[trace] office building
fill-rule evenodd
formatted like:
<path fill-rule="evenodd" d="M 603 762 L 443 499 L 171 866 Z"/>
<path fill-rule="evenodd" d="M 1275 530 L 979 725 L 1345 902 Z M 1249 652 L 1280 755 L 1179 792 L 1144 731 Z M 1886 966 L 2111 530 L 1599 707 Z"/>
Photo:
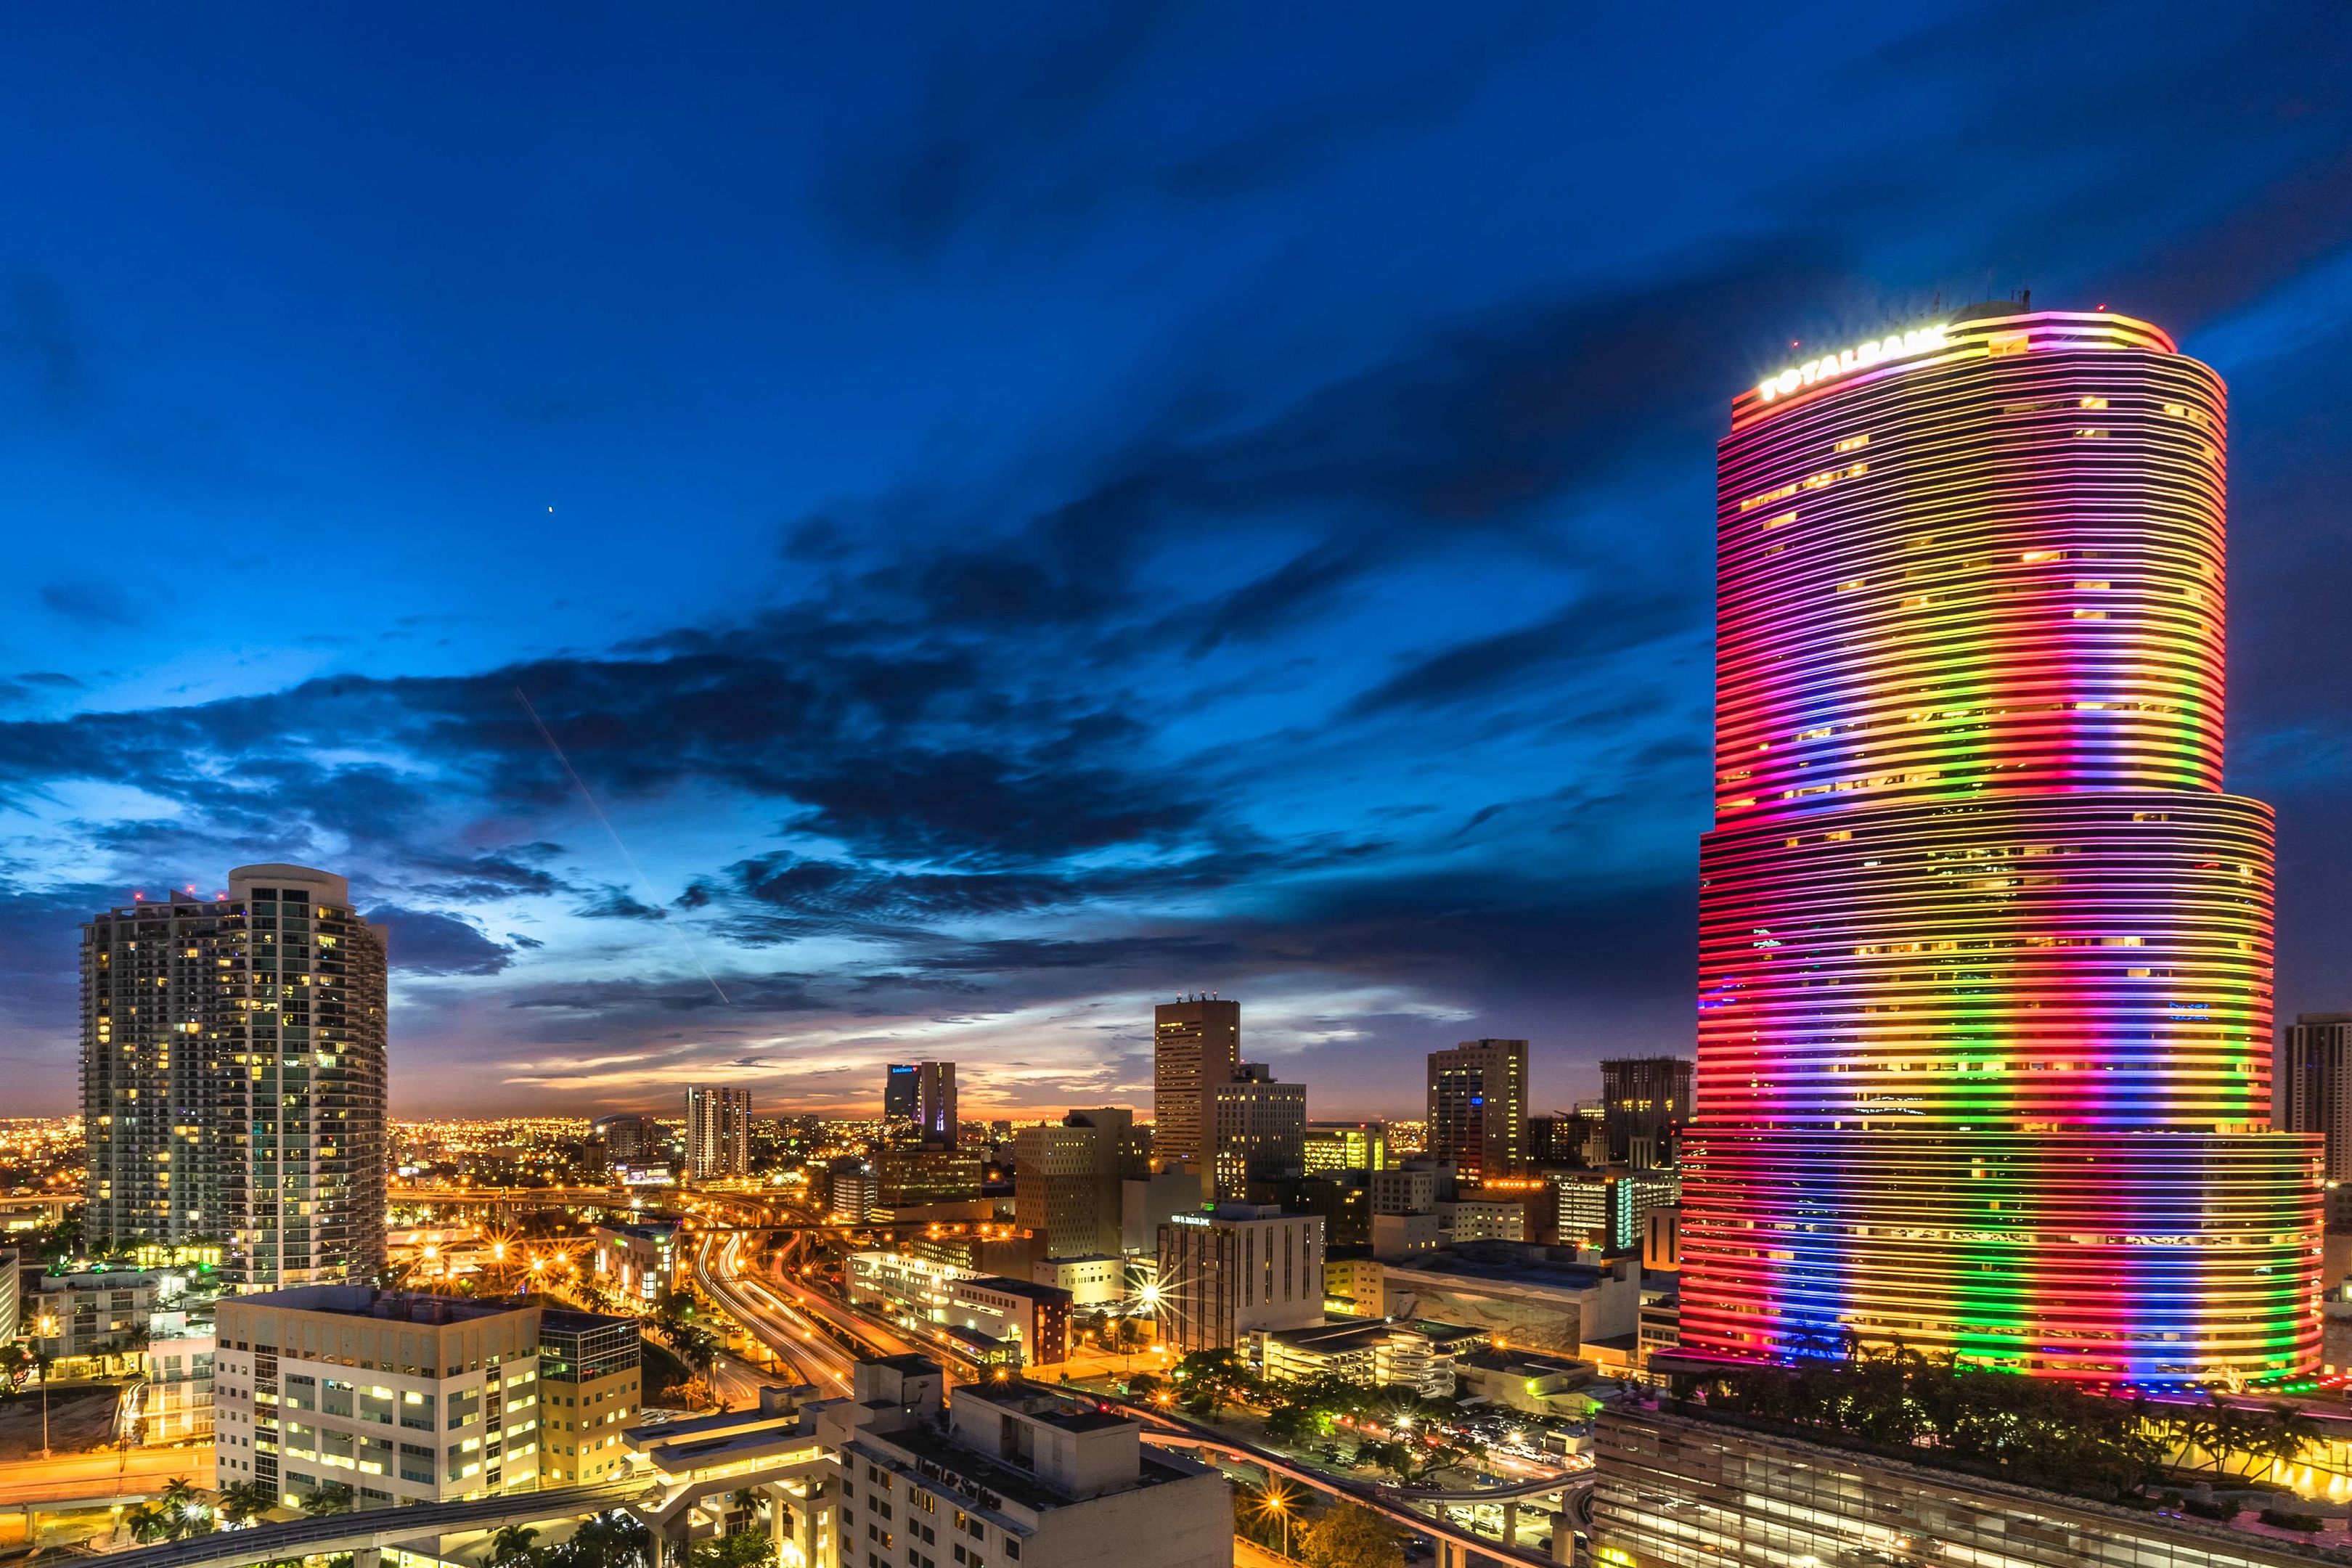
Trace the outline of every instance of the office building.
<path fill-rule="evenodd" d="M 642 1404 L 641 1342 L 637 1320 L 544 1307 L 540 1317 L 538 1365 L 541 1415 L 541 1476 L 547 1486 L 593 1485 L 614 1479 L 624 1471 L 628 1461 L 621 1435 Z"/>
<path fill-rule="evenodd" d="M 1915 1449 L 1898 1459 L 1692 1415 L 1610 1405 L 1596 1413 L 1591 1534 L 1593 1561 L 1617 1568 L 1780 1568 L 1806 1563 L 1969 1563 L 2014 1568 L 2300 1568 L 2322 1559 L 2313 1544 L 2173 1513 L 2120 1508 L 1935 1465 L 1932 1449 Z"/>
<path fill-rule="evenodd" d="M 288 1507 L 324 1491 L 348 1489 L 354 1507 L 363 1510 L 535 1489 L 541 1436 L 540 1306 L 383 1291 L 358 1286 L 313 1286 L 225 1299 L 217 1304 L 215 1365 L 215 1487 L 257 1480 L 270 1484 Z"/>
<path fill-rule="evenodd" d="M 909 1143 L 952 1149 L 960 1140 L 954 1062 L 928 1061 L 887 1066 L 884 1101 L 885 1143 Z"/>
<path fill-rule="evenodd" d="M 1150 1256 L 1155 1252 L 1160 1226 L 1174 1214 L 1198 1211 L 1203 1207 L 1198 1178 L 1181 1170 L 1166 1170 L 1147 1177 L 1128 1179 L 1121 1182 L 1120 1251 L 1129 1255 Z"/>
<path fill-rule="evenodd" d="M 1211 1124 L 1209 1093 L 1218 1085 L 1232 1082 L 1240 1066 L 1240 1005 L 1238 1002 L 1195 994 L 1155 1008 L 1153 1156 L 1161 1166 L 1212 1158 L 1214 1152 L 1204 1144 L 1204 1134 Z"/>
<path fill-rule="evenodd" d="M 1337 1172 L 1378 1171 L 1389 1163 L 1385 1125 L 1378 1122 L 1340 1123 L 1308 1123 L 1303 1139 L 1302 1156 L 1306 1173 L 1312 1175 Z"/>
<path fill-rule="evenodd" d="M 1427 1153 L 1435 1160 L 1453 1164 L 1465 1177 L 1512 1173 L 1524 1165 L 1528 1044 L 1526 1040 L 1480 1039 L 1429 1054 L 1427 1068 Z"/>
<path fill-rule="evenodd" d="M 863 1225 L 872 1219 L 880 1207 L 879 1186 L 876 1166 L 854 1156 L 842 1156 L 829 1162 L 826 1172 L 827 1219 L 835 1224 Z"/>
<path fill-rule="evenodd" d="M 594 1226 L 590 1232 L 593 1271 L 609 1289 L 630 1300 L 652 1303 L 676 1288 L 682 1260 L 677 1225 L 675 1221 L 647 1221 L 640 1223 L 609 1223 Z"/>
<path fill-rule="evenodd" d="M 874 1162 L 879 1207 L 893 1211 L 944 1203 L 966 1202 L 981 1197 L 984 1165 L 981 1154 L 950 1147 L 918 1143 L 893 1146 L 887 1143 L 876 1154 Z"/>
<path fill-rule="evenodd" d="M 1633 1251 L 1642 1247 L 1651 1212 L 1672 1208 L 1680 1202 L 1682 1184 L 1675 1173 L 1619 1170 L 1556 1173 L 1548 1179 L 1557 1203 L 1557 1234 L 1562 1246 L 1590 1246 L 1611 1253 Z"/>
<path fill-rule="evenodd" d="M 1207 1092 L 1207 1110 L 1213 1130 L 1214 1162 L 1203 1165 L 1203 1198 L 1211 1201 L 1242 1196 L 1248 1182 L 1297 1179 L 1304 1174 L 1306 1124 L 1306 1091 L 1304 1084 L 1277 1082 L 1263 1064 L 1241 1064 L 1231 1081 L 1212 1086 Z"/>
<path fill-rule="evenodd" d="M 1234 1552 L 1229 1484 L 1215 1468 L 1181 1454 L 1140 1443 L 1141 1424 L 1022 1381 L 974 1383 L 947 1391 L 939 1366 L 918 1355 L 856 1364 L 850 1397 L 814 1406 L 816 1433 L 838 1464 L 830 1531 L 841 1568 L 1227 1568 Z"/>
<path fill-rule="evenodd" d="M 1250 1204 L 1276 1205 L 1289 1214 L 1315 1214 L 1324 1218 L 1326 1251 L 1361 1248 L 1370 1245 L 1372 1216 L 1366 1173 L 1350 1171 L 1295 1179 L 1250 1181 L 1242 1195 Z"/>
<path fill-rule="evenodd" d="M 1607 1163 L 1647 1169 L 1673 1163 L 1675 1138 L 1693 1114 L 1694 1062 L 1671 1056 L 1605 1059 L 1601 1062 L 1603 1118 L 1608 1142 Z"/>
<path fill-rule="evenodd" d="M 1375 1215 L 1397 1215 L 1433 1213 L 1439 1201 L 1454 1199 L 1455 1192 L 1454 1170 L 1426 1160 L 1416 1159 L 1370 1173 L 1368 1184 L 1370 1210 Z"/>
<path fill-rule="evenodd" d="M 2325 1175 L 2330 1183 L 2352 1182 L 2352 1013 L 2302 1014 L 2283 1034 L 2273 1095 L 2273 1127 L 2279 1131 L 2321 1135 L 2325 1142 Z"/>
<path fill-rule="evenodd" d="M 13 1343 L 18 1335 L 21 1293 L 20 1254 L 13 1248 L 0 1248 L 0 1345 Z"/>
<path fill-rule="evenodd" d="M 233 869 L 226 893 L 207 900 L 188 890 L 99 913 L 81 928 L 81 1102 L 89 1144 L 85 1240 L 92 1252 L 116 1252 L 142 1240 L 171 1245 L 200 1237 L 222 1240 L 224 1279 L 245 1288 L 373 1279 L 384 1262 L 386 969 L 383 930 L 357 917 L 343 877 L 274 863 Z"/>
<path fill-rule="evenodd" d="M 2266 805 L 2223 793 L 2223 384 L 2153 326 L 2113 314 L 2033 311 L 1998 303 L 1786 371 L 1737 399 L 1719 458 L 1716 826 L 1702 839 L 1697 1114 L 1683 1136 L 1681 1338 L 1685 1353 L 1770 1359 L 1834 1352 L 1841 1335 L 2054 1378 L 2204 1383 L 2299 1373 L 2317 1363 L 2318 1140 L 2269 1132 L 2273 837 Z"/>
<path fill-rule="evenodd" d="M 691 1086 L 685 1090 L 685 1129 L 686 1176 L 690 1183 L 741 1178 L 749 1173 L 751 1097 L 748 1089 L 715 1086 Z"/>
<path fill-rule="evenodd" d="M 1176 1215 L 1160 1228 L 1158 1253 L 1160 1339 L 1180 1355 L 1197 1351 L 1236 1348 L 1252 1331 L 1309 1327 L 1323 1322 L 1323 1223 L 1320 1216 L 1286 1215 L 1269 1205 L 1220 1204 L 1209 1214 Z"/>
<path fill-rule="evenodd" d="M 654 1118 L 633 1114 L 616 1114 L 597 1119 L 592 1123 L 590 1139 L 608 1169 L 639 1167 L 662 1162 L 667 1156 L 667 1139 Z"/>
<path fill-rule="evenodd" d="M 1121 1250 L 1122 1183 L 1149 1175 L 1150 1135 L 1133 1125 L 1133 1112 L 1122 1107 L 1068 1111 L 1061 1124 L 1020 1129 L 1014 1139 L 1014 1219 L 1017 1226 L 1044 1237 L 1049 1258 L 1117 1254 Z"/>

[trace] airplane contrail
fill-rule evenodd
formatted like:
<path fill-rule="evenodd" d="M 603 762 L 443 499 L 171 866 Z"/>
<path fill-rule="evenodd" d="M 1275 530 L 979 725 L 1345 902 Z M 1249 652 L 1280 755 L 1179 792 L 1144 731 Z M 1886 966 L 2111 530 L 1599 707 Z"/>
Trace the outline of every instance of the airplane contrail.
<path fill-rule="evenodd" d="M 642 892 L 657 906 L 658 897 L 646 875 L 628 849 L 608 815 L 599 804 L 519 684 L 512 688 L 515 696 L 634 874 Z M 731 1001 L 697 952 L 680 926 L 666 921 L 721 1002 L 731 1006 Z"/>

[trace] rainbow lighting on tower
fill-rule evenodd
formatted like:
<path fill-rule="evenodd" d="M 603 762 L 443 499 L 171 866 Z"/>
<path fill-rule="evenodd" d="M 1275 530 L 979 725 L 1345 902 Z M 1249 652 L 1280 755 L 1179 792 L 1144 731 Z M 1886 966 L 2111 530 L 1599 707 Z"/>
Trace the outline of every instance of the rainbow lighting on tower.
<path fill-rule="evenodd" d="M 2240 1383 L 2305 1373 L 2318 1359 L 2318 1142 L 2267 1131 L 2272 1024 L 2273 828 L 2265 805 L 2222 793 L 2225 386 L 2144 321 L 1985 305 L 1776 373 L 1737 399 L 1719 456 L 1717 823 L 1702 842 L 1697 1118 L 1685 1140 L 1681 1338 L 1685 1354 L 1775 1362 L 1888 1343 L 2041 1375 L 2116 1384 Z"/>

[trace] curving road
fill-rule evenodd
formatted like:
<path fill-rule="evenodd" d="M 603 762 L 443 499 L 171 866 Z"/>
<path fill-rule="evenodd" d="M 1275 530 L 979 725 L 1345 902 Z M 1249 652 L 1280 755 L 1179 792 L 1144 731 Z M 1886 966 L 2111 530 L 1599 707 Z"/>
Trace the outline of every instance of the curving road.
<path fill-rule="evenodd" d="M 758 1237 L 738 1233 L 702 1237 L 692 1266 L 697 1282 L 718 1303 L 794 1371 L 793 1374 L 830 1396 L 850 1388 L 855 1358 L 810 1321 L 804 1312 L 758 1275 Z"/>

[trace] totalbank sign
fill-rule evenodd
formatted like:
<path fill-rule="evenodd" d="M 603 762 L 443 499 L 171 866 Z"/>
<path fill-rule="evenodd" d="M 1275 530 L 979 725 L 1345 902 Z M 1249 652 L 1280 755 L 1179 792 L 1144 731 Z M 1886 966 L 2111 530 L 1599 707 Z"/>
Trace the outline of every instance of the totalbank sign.
<path fill-rule="evenodd" d="M 1914 330 L 1862 343 L 1786 370 L 1758 384 L 1759 398 L 1768 403 L 1796 391 L 1881 363 L 1947 347 L 1947 328 L 1940 326 Z"/>

